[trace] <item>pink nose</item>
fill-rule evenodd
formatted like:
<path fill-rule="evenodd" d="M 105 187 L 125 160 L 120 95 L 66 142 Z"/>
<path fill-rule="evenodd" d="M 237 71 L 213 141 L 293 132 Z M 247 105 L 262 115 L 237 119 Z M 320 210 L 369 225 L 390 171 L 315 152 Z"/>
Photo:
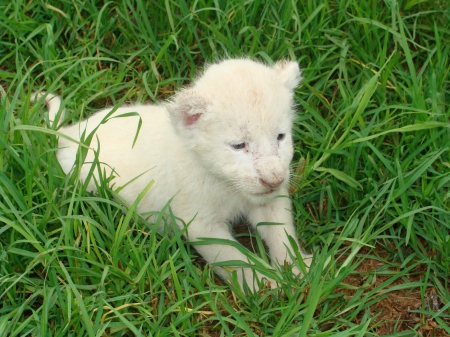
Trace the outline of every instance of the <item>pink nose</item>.
<path fill-rule="evenodd" d="M 284 180 L 284 178 L 282 178 L 278 180 L 267 181 L 260 178 L 259 181 L 261 185 L 272 188 L 275 188 L 281 185 Z"/>

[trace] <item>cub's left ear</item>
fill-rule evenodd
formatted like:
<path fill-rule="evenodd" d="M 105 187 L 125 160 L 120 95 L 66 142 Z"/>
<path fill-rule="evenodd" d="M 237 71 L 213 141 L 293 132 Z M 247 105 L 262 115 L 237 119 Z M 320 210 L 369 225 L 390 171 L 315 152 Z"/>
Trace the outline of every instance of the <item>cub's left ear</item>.
<path fill-rule="evenodd" d="M 278 77 L 283 84 L 290 90 L 292 90 L 296 88 L 302 80 L 301 71 L 297 62 L 284 60 L 276 62 L 274 68 L 277 73 Z"/>

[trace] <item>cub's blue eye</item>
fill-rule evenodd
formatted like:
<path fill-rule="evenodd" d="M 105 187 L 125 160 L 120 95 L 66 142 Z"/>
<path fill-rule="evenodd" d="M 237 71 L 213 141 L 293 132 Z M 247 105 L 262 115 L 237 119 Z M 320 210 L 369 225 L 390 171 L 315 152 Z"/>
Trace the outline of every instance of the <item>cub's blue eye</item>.
<path fill-rule="evenodd" d="M 279 141 L 283 141 L 281 140 L 285 139 L 285 137 L 286 135 L 282 133 L 280 133 L 279 135 L 278 133 L 277 140 Z"/>
<path fill-rule="evenodd" d="M 237 150 L 245 148 L 245 143 L 240 143 L 238 144 L 232 144 L 231 146 L 235 149 Z"/>

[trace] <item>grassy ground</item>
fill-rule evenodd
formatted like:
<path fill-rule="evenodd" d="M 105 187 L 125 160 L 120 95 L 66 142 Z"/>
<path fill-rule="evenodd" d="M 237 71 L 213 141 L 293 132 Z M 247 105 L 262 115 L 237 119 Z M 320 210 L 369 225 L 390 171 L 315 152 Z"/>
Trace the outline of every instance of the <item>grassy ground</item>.
<path fill-rule="evenodd" d="M 450 9 L 445 1 L 402 1 L 352 0 L 298 1 L 270 0 L 237 1 L 129 0 L 104 2 L 81 0 L 47 1 L 0 1 L 0 336 L 376 336 L 450 336 L 450 224 L 449 101 Z M 296 155 L 294 163 L 297 178 L 291 188 L 300 241 L 316 254 L 310 273 L 299 281 L 280 271 L 270 271 L 274 278 L 282 279 L 283 297 L 277 289 L 246 295 L 216 278 L 209 267 L 195 261 L 195 248 L 185 244 L 177 230 L 162 235 L 102 183 L 98 194 L 90 195 L 78 181 L 64 175 L 55 157 L 56 141 L 53 132 L 46 130 L 46 107 L 30 104 L 31 92 L 43 89 L 63 95 L 72 120 L 121 101 L 152 101 L 164 99 L 195 75 L 205 62 L 244 55 L 269 62 L 282 58 L 296 59 L 304 70 L 305 80 L 296 93 L 300 111 L 295 126 Z M 162 211 L 159 224 L 173 216 L 167 209 Z"/>

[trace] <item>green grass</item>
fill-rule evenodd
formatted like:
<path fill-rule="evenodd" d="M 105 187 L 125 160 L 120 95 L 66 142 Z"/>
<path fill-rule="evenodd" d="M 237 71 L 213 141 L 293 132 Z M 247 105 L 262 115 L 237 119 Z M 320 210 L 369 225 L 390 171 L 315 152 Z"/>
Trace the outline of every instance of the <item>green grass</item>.
<path fill-rule="evenodd" d="M 100 2 L 76 0 L 50 1 L 0 1 L 0 336 L 373 336 L 379 334 L 382 323 L 390 323 L 392 336 L 450 335 L 450 110 L 449 103 L 450 9 L 445 1 L 400 1 L 352 0 L 298 1 L 271 0 L 237 1 L 153 1 L 131 0 Z M 194 261 L 195 249 L 185 243 L 181 233 L 171 227 L 162 236 L 155 228 L 175 217 L 166 206 L 155 224 L 150 224 L 101 180 L 98 194 L 89 194 L 78 180 L 64 175 L 55 157 L 57 143 L 53 133 L 46 129 L 46 107 L 29 103 L 33 91 L 46 90 L 63 95 L 70 120 L 82 118 L 102 107 L 122 101 L 158 101 L 166 98 L 197 74 L 205 62 L 245 55 L 270 63 L 283 57 L 299 61 L 305 80 L 295 93 L 300 107 L 295 126 L 296 153 L 293 166 L 297 176 L 291 190 L 300 241 L 316 254 L 310 273 L 300 280 L 282 271 L 265 271 L 273 277 L 282 280 L 283 297 L 278 290 L 263 290 L 257 294 L 244 294 L 234 285 L 222 284 L 209 267 Z M 391 322 L 378 322 L 385 313 L 378 309 L 384 298 L 397 291 L 420 294 L 418 306 L 410 308 L 417 319 L 393 318 Z M 434 290 L 444 305 L 436 312 L 430 309 L 427 298 Z M 265 255 L 255 258 L 259 267 L 265 266 Z M 360 268 L 368 261 L 375 261 L 373 268 Z"/>

